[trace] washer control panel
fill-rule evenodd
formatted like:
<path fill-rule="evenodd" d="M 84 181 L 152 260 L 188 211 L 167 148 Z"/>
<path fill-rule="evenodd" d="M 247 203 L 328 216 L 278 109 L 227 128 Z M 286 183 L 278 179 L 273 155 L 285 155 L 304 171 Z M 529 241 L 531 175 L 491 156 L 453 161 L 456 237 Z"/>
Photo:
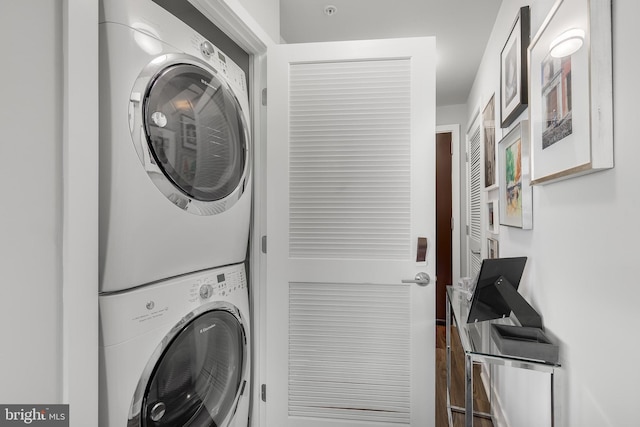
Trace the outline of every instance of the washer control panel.
<path fill-rule="evenodd" d="M 221 296 L 223 297 L 242 290 L 246 290 L 247 285 L 246 282 L 245 275 L 238 271 L 228 271 L 202 278 L 195 284 L 198 288 L 198 293 L 201 300 L 207 300 L 215 296 Z"/>
<path fill-rule="evenodd" d="M 121 292 L 101 295 L 99 299 L 102 336 L 102 346 L 118 344 L 147 332 L 155 330 L 161 326 L 171 327 L 199 306 L 218 301 L 228 302 L 244 310 L 248 310 L 248 286 L 244 266 L 237 264 L 200 272 Z"/>

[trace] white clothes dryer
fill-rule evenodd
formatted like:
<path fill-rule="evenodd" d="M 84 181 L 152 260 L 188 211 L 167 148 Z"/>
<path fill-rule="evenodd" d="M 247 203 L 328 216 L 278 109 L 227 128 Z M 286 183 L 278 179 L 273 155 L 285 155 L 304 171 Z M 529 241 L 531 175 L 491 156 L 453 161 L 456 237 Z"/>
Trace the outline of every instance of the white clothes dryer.
<path fill-rule="evenodd" d="M 126 289 L 194 271 L 240 262 L 246 259 L 251 209 L 251 154 L 248 95 L 245 73 L 210 41 L 150 0 L 103 0 L 101 4 L 100 47 L 100 292 L 108 292 Z"/>
<path fill-rule="evenodd" d="M 250 388 L 250 329 L 248 292 L 244 264 L 235 265 L 197 273 L 138 288 L 100 296 L 100 404 L 99 427 L 176 427 L 180 426 L 203 427 L 248 427 Z"/>

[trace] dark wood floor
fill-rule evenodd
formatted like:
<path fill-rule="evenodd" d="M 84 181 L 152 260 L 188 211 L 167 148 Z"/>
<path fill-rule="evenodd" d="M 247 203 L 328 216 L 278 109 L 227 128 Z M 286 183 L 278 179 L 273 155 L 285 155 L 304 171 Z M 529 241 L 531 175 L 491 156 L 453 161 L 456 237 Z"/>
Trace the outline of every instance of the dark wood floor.
<path fill-rule="evenodd" d="M 446 405 L 446 326 L 437 325 L 436 330 L 436 427 L 448 427 L 448 419 Z M 464 407 L 465 388 L 464 378 L 465 366 L 463 353 L 457 332 L 452 326 L 452 355 L 451 397 L 452 405 Z M 490 412 L 489 404 L 480 376 L 480 366 L 474 366 L 474 410 L 484 412 Z M 453 412 L 453 427 L 464 427 L 464 414 Z M 493 427 L 491 420 L 474 417 L 474 427 Z"/>

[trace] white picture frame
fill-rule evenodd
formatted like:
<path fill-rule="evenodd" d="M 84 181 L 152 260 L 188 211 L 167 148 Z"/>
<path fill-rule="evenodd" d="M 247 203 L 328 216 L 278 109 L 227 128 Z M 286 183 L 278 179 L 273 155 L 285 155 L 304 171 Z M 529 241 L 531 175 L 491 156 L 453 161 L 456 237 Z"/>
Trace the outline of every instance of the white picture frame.
<path fill-rule="evenodd" d="M 490 259 L 499 258 L 499 242 L 497 239 L 493 238 L 487 238 L 487 254 L 486 258 Z"/>
<path fill-rule="evenodd" d="M 521 120 L 499 143 L 499 213 L 499 224 L 524 229 L 531 229 L 533 225 L 532 216 L 532 188 L 530 184 L 529 143 L 529 128 L 527 120 Z"/>
<path fill-rule="evenodd" d="M 585 174 L 613 168 L 612 54 L 611 41 L 611 0 L 557 0 L 528 49 L 529 75 L 529 109 L 531 156 L 531 181 L 533 185 L 550 183 Z M 583 31 L 583 44 L 577 51 L 559 58 L 550 56 L 550 45 L 569 30 Z"/>

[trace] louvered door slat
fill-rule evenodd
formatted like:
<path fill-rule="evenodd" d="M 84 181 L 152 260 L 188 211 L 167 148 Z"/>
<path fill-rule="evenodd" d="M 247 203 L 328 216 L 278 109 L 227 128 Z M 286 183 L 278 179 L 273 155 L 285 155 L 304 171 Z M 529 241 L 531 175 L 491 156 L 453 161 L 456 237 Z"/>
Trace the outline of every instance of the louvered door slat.
<path fill-rule="evenodd" d="M 481 124 L 478 118 L 474 123 L 470 132 L 469 141 L 469 181 L 469 187 L 470 191 L 469 200 L 469 221 L 470 225 L 469 236 L 469 275 L 474 278 L 480 268 L 481 262 L 481 196 Z"/>
<path fill-rule="evenodd" d="M 289 416 L 319 417 L 327 419 L 347 419 L 365 422 L 383 422 L 406 424 L 410 416 L 410 327 L 409 287 L 393 285 L 306 283 L 290 283 L 289 296 Z"/>
<path fill-rule="evenodd" d="M 408 60 L 296 64 L 290 68 L 290 152 L 290 212 L 289 249 L 291 257 L 382 259 L 405 259 L 409 252 L 410 214 L 409 169 L 411 149 L 410 144 L 410 77 Z"/>

